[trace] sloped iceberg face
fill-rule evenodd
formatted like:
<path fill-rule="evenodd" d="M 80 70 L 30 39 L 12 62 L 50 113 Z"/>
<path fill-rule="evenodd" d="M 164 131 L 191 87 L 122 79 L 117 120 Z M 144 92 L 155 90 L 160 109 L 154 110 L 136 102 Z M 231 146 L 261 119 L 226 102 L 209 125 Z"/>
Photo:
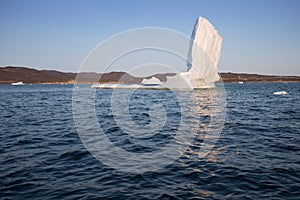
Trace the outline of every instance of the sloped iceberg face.
<path fill-rule="evenodd" d="M 192 86 L 195 87 L 201 87 L 204 85 L 210 86 L 214 85 L 214 83 L 220 79 L 217 68 L 219 62 L 221 51 L 222 42 L 222 38 L 217 31 L 209 21 L 205 18 L 199 17 L 195 24 L 192 36 L 192 39 L 190 47 L 188 56 L 189 62 L 192 65 L 190 69 L 188 67 L 188 72 L 190 73 Z M 205 59 L 206 56 L 210 59 Z"/>
<path fill-rule="evenodd" d="M 210 22 L 206 19 L 202 17 L 199 17 L 196 22 L 194 26 L 194 29 L 191 38 L 190 48 L 188 53 L 188 57 L 189 61 L 187 64 L 188 68 L 187 69 L 188 72 L 192 67 L 191 63 L 192 63 L 197 66 L 197 62 L 198 64 L 200 60 L 196 59 L 200 57 L 203 52 L 199 51 L 198 47 L 201 47 L 210 58 L 216 68 L 218 65 L 221 53 L 222 42 L 222 38 L 218 33 L 217 31 Z"/>
<path fill-rule="evenodd" d="M 214 83 L 220 79 L 217 67 L 219 62 L 221 51 L 222 42 L 222 38 L 212 24 L 206 19 L 202 17 L 199 17 L 196 22 L 194 28 L 191 39 L 188 53 L 187 68 L 187 72 L 181 73 L 173 77 L 169 77 L 166 85 L 177 82 L 180 79 L 184 79 L 188 83 L 191 88 L 205 88 L 214 87 Z"/>

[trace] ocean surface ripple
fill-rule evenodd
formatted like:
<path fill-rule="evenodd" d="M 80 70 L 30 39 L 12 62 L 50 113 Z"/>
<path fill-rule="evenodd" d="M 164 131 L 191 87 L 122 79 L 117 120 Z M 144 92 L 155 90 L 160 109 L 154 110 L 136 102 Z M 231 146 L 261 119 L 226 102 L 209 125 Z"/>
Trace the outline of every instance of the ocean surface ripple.
<path fill-rule="evenodd" d="M 97 160 L 85 147 L 76 131 L 72 113 L 72 95 L 73 85 L 30 85 L 20 86 L 0 85 L 0 199 L 7 199 L 118 199 L 300 199 L 300 167 L 300 83 L 253 83 L 235 84 L 225 84 L 227 101 L 225 126 L 217 143 L 209 155 L 201 159 L 197 155 L 198 148 L 192 146 L 178 159 L 164 168 L 154 172 L 146 172 L 142 174 L 127 173 L 113 169 Z M 136 106 L 132 105 L 132 120 L 137 123 L 148 124 L 150 119 L 144 104 L 146 99 L 133 97 Z M 111 140 L 117 140 L 121 133 L 109 121 L 110 111 L 101 109 L 102 104 L 96 102 L 97 115 L 106 119 L 101 125 L 106 131 Z M 171 121 L 176 125 L 180 114 L 177 103 L 170 107 Z M 147 90 L 143 95 L 162 95 L 162 100 L 165 95 L 173 95 L 168 91 L 155 91 Z M 104 99 L 110 94 L 110 90 L 98 90 L 95 97 Z M 120 146 L 130 151 L 143 151 L 126 145 L 126 141 L 122 141 Z M 286 90 L 289 95 L 277 96 L 272 92 Z M 194 143 L 200 142 L 201 138 L 196 137 Z M 179 127 L 173 126 L 165 129 L 175 129 Z M 162 146 L 150 146 L 157 149 Z M 78 86 L 87 88 L 90 86 Z"/>

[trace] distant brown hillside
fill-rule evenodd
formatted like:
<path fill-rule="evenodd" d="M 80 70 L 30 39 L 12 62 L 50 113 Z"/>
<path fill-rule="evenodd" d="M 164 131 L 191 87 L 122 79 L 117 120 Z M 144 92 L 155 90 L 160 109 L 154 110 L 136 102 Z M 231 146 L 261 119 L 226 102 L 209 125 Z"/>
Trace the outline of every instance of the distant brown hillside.
<path fill-rule="evenodd" d="M 48 83 L 55 82 L 68 82 L 74 80 L 74 79 L 76 75 L 75 73 L 65 73 L 57 71 L 51 70 L 38 70 L 30 68 L 20 67 L 2 67 L 4 68 L 0 68 L 0 83 L 5 84 L 9 84 L 15 82 L 21 81 L 25 83 L 41 83 L 50 82 Z"/>
<path fill-rule="evenodd" d="M 74 83 L 77 73 L 69 73 L 61 72 L 53 70 L 38 70 L 30 68 L 22 67 L 8 67 L 0 67 L 0 84 L 9 84 L 21 81 L 25 83 L 30 83 L 34 84 L 41 83 Z M 97 73 L 93 72 L 82 72 L 79 77 L 76 81 L 80 83 L 93 83 L 97 82 L 104 83 L 141 83 L 143 78 L 150 78 L 153 76 L 143 77 L 135 77 L 125 72 L 113 72 L 102 74 Z M 236 73 L 221 73 L 221 75 L 223 82 L 237 82 L 241 81 L 246 82 L 296 82 L 300 81 L 300 76 L 271 76 L 254 74 Z M 172 73 L 167 73 L 165 74 L 158 74 L 152 75 L 162 81 L 166 81 L 168 76 L 172 76 L 176 74 Z"/>
<path fill-rule="evenodd" d="M 283 76 L 265 75 L 254 74 L 238 73 L 221 73 L 222 81 L 225 82 L 237 82 L 241 81 L 246 82 L 298 82 L 300 81 L 300 77 L 298 76 Z"/>

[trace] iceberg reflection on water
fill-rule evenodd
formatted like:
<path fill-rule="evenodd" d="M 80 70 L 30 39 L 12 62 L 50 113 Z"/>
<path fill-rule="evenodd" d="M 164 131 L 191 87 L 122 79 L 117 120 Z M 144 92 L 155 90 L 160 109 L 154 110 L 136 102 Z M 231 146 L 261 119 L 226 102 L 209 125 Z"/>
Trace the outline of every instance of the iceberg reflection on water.
<path fill-rule="evenodd" d="M 217 141 L 222 129 L 225 118 L 225 102 L 223 101 L 224 91 L 221 87 L 212 89 L 207 89 L 183 91 L 177 90 L 145 90 L 117 89 L 78 91 L 76 95 L 73 94 L 73 102 L 77 102 L 73 107 L 77 130 L 83 142 L 88 150 L 101 162 L 116 169 L 123 171 L 141 173 L 147 171 L 154 171 L 165 167 L 192 149 L 197 155 L 198 159 L 206 156 L 214 146 Z M 96 95 L 90 95 L 87 99 L 87 93 Z"/>

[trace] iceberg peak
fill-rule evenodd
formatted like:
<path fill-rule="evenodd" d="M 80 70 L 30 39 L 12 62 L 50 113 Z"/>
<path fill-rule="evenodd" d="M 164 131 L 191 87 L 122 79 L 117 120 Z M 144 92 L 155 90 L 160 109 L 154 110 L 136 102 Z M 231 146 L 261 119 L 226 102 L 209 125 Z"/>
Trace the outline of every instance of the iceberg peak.
<path fill-rule="evenodd" d="M 215 87 L 214 83 L 220 79 L 217 67 L 219 63 L 221 52 L 222 42 L 222 38 L 218 32 L 212 24 L 205 18 L 200 17 L 196 20 L 190 41 L 190 42 L 187 60 L 187 72 L 180 73 L 173 77 L 169 77 L 165 85 L 172 84 L 178 82 L 183 79 L 191 88 L 206 88 Z"/>

